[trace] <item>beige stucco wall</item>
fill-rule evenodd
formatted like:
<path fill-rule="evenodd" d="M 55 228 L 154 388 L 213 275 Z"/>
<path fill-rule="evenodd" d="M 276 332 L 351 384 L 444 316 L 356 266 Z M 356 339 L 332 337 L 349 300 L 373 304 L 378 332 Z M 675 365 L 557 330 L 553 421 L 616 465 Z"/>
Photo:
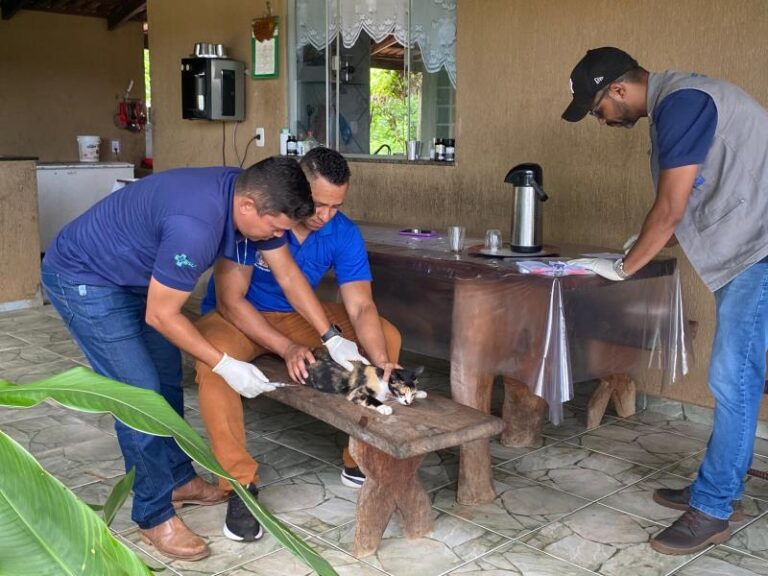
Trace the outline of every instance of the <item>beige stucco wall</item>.
<path fill-rule="evenodd" d="M 114 160 L 109 148 L 109 139 L 120 139 L 122 148 L 121 159 L 138 165 L 144 153 L 144 133 L 136 134 L 117 128 L 113 122 L 113 115 L 117 113 L 117 97 L 125 92 L 130 80 L 134 80 L 133 96 L 144 97 L 143 34 L 141 23 L 129 22 L 109 32 L 105 19 L 71 16 L 22 10 L 8 20 L 0 20 L 0 155 L 29 155 L 39 157 L 41 161 L 73 161 L 79 158 L 76 135 L 96 135 L 102 137 L 101 160 Z"/>
<path fill-rule="evenodd" d="M 153 131 L 153 157 L 155 169 L 166 169 L 171 167 L 222 164 L 224 154 L 228 165 L 237 165 L 236 154 L 242 159 L 248 140 L 254 136 L 256 126 L 265 128 L 265 147 L 259 148 L 252 144 L 245 162 L 249 165 L 279 151 L 278 135 L 287 118 L 285 59 L 280 57 L 281 74 L 278 79 L 256 80 L 246 79 L 245 120 L 239 124 L 235 135 L 236 123 L 198 120 L 183 120 L 181 111 L 180 72 L 181 59 L 190 55 L 196 42 L 224 43 L 229 57 L 246 63 L 246 69 L 250 69 L 251 19 L 265 15 L 266 1 L 224 0 L 209 2 L 201 0 L 153 0 L 148 3 L 150 62 L 154 122 Z M 281 1 L 272 1 L 273 15 L 280 16 L 284 13 Z M 279 43 L 284 53 L 285 43 L 282 37 Z M 232 137 L 236 136 L 237 152 Z M 283 21 L 280 32 L 285 30 Z"/>
<path fill-rule="evenodd" d="M 426 227 L 442 227 L 460 222 L 476 233 L 493 226 L 508 231 L 511 214 L 511 188 L 501 182 L 508 169 L 519 162 L 534 161 L 544 166 L 545 188 L 552 198 L 545 207 L 545 241 L 550 242 L 583 242 L 619 248 L 626 237 L 638 230 L 653 198 L 647 166 L 647 122 L 643 119 L 634 130 L 601 128 L 593 119 L 572 126 L 559 118 L 569 99 L 568 76 L 572 67 L 590 46 L 617 45 L 627 50 L 650 70 L 691 69 L 735 82 L 768 106 L 768 23 L 765 0 L 724 0 L 719 2 L 648 0 L 460 0 L 458 18 L 457 166 L 443 167 L 353 164 L 353 188 L 344 210 L 355 218 Z M 180 119 L 178 63 L 197 39 L 227 43 L 232 54 L 249 62 L 248 26 L 251 17 L 263 15 L 265 2 L 240 0 L 212 3 L 199 0 L 149 0 L 154 100 L 158 112 L 155 156 L 161 168 L 221 162 L 221 125 L 185 122 Z M 696 368 L 686 380 L 667 391 L 666 395 L 706 406 L 712 403 L 706 384 L 706 366 L 714 326 L 712 297 L 681 257 L 687 317 L 699 320 L 700 330 L 695 344 Z M 239 129 L 240 149 L 256 125 L 267 126 L 268 145 L 247 158 L 249 163 L 278 150 L 273 136 L 287 120 L 284 65 L 279 81 L 248 81 L 247 119 Z M 231 125 L 227 125 L 227 157 L 232 164 Z M 279 1 L 271 4 L 285 14 Z"/>

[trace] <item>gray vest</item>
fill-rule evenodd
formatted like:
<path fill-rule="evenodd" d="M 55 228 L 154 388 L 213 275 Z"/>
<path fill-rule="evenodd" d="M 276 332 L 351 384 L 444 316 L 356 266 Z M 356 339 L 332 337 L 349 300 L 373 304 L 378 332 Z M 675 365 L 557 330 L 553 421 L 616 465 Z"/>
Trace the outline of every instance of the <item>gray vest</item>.
<path fill-rule="evenodd" d="M 658 185 L 659 172 L 657 134 L 653 115 L 656 105 L 672 92 L 691 88 L 703 91 L 712 97 L 717 110 L 717 126 L 711 148 L 699 170 L 696 184 L 692 190 L 684 216 L 674 232 L 687 257 L 710 290 L 719 289 L 748 267 L 768 256 L 768 112 L 737 86 L 701 75 L 671 71 L 649 75 L 647 101 L 651 143 L 651 168 L 654 186 Z"/>

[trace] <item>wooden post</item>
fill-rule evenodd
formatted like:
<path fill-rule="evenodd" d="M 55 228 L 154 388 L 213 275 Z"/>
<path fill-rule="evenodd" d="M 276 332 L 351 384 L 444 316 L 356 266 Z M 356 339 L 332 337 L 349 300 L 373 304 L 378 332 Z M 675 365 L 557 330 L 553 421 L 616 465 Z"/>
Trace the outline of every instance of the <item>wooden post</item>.
<path fill-rule="evenodd" d="M 529 387 L 524 383 L 509 377 L 504 377 L 503 381 L 505 389 L 502 416 L 504 423 L 504 430 L 501 437 L 501 443 L 508 447 L 540 447 L 542 443 L 542 429 L 548 409 L 547 402 L 542 398 L 530 392 Z"/>
<path fill-rule="evenodd" d="M 418 477 L 417 472 L 425 455 L 401 459 L 396 458 L 350 436 L 350 453 L 366 476 L 366 480 L 361 489 L 357 503 L 354 555 L 359 558 L 371 555 L 377 550 L 383 534 L 393 513 L 397 511 L 401 519 L 404 532 L 408 538 L 420 538 L 431 532 L 433 525 L 431 502 Z"/>
<path fill-rule="evenodd" d="M 601 379 L 597 388 L 592 394 L 587 407 L 587 429 L 591 429 L 600 425 L 609 401 L 613 399 L 614 407 L 618 415 L 624 419 L 635 414 L 636 410 L 636 384 L 629 376 L 622 374 L 614 374 Z"/>
<path fill-rule="evenodd" d="M 453 400 L 486 413 L 490 413 L 492 389 L 498 357 L 499 333 L 494 319 L 498 316 L 499 301 L 503 301 L 505 286 L 500 282 L 457 280 L 454 286 L 454 303 L 452 319 L 451 356 L 451 390 Z M 461 445 L 457 494 L 457 502 L 464 505 L 478 505 L 493 501 L 496 495 L 493 483 L 489 440 L 484 439 Z"/>

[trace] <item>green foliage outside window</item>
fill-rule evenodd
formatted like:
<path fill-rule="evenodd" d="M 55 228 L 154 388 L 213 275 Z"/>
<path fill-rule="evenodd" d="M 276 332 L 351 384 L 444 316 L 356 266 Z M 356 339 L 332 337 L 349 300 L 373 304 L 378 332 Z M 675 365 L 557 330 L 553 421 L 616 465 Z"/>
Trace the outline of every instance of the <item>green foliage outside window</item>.
<path fill-rule="evenodd" d="M 420 123 L 422 73 L 411 73 L 411 135 L 408 134 L 408 84 L 405 73 L 401 71 L 372 68 L 370 72 L 370 108 L 371 114 L 370 137 L 370 149 L 371 153 L 377 150 L 382 144 L 390 145 L 392 154 L 405 154 L 405 142 L 409 139 L 420 139 L 419 127 Z"/>

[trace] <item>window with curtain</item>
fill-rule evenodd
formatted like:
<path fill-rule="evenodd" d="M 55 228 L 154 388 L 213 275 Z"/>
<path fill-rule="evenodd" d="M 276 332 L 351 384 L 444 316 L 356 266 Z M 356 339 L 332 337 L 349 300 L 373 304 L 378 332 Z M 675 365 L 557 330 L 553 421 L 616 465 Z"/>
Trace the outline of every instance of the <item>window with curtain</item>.
<path fill-rule="evenodd" d="M 454 138 L 456 67 L 455 63 L 456 9 L 457 0 L 292 0 L 289 25 L 290 107 L 291 131 L 301 139 L 311 137 L 348 155 L 404 156 L 408 139 L 422 141 L 420 157 L 428 159 L 435 138 Z"/>

